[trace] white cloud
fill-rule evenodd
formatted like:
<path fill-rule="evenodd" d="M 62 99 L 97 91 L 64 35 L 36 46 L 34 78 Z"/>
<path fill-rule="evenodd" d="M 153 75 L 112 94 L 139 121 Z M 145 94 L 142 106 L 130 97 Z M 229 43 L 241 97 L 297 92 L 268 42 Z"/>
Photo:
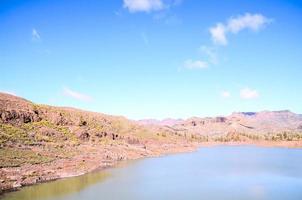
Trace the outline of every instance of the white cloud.
<path fill-rule="evenodd" d="M 236 17 L 230 18 L 228 22 L 228 30 L 233 33 L 237 33 L 242 30 L 245 29 L 249 29 L 253 31 L 257 31 L 261 28 L 266 24 L 270 22 L 271 22 L 271 20 L 260 14 L 254 14 L 246 13 L 245 15 Z"/>
<path fill-rule="evenodd" d="M 227 45 L 226 32 L 227 31 L 225 26 L 223 24 L 219 23 L 214 27 L 211 27 L 209 31 L 210 31 L 212 38 L 212 39 L 215 44 L 226 45 Z"/>
<path fill-rule="evenodd" d="M 41 39 L 40 35 L 36 29 L 34 27 L 32 30 L 32 39 L 35 40 L 40 40 Z"/>
<path fill-rule="evenodd" d="M 66 87 L 64 87 L 63 90 L 63 94 L 66 96 L 74 98 L 74 99 L 86 102 L 90 102 L 94 99 L 93 98 L 85 94 L 80 93 L 76 91 L 74 91 Z"/>
<path fill-rule="evenodd" d="M 248 88 L 244 88 L 240 90 L 240 97 L 243 99 L 254 99 L 259 97 L 259 95 L 258 91 L 253 89 Z"/>
<path fill-rule="evenodd" d="M 222 91 L 221 93 L 221 97 L 226 98 L 230 98 L 231 97 L 231 93 L 228 91 Z"/>
<path fill-rule="evenodd" d="M 184 62 L 184 67 L 188 69 L 203 69 L 208 67 L 208 63 L 204 61 L 198 60 L 192 61 L 194 60 L 189 59 Z"/>
<path fill-rule="evenodd" d="M 131 13 L 138 12 L 150 12 L 154 11 L 167 10 L 173 7 L 174 7 L 178 6 L 182 4 L 183 0 L 123 0 L 123 7 L 129 10 L 129 12 L 133 12 Z"/>
<path fill-rule="evenodd" d="M 228 41 L 227 40 L 227 34 L 230 33 L 235 34 L 245 29 L 248 29 L 253 31 L 257 31 L 259 30 L 267 24 L 271 22 L 272 20 L 267 18 L 261 14 L 253 14 L 247 13 L 244 15 L 240 15 L 236 17 L 232 17 L 228 20 L 226 24 L 220 23 L 216 24 L 216 26 L 210 28 L 209 31 L 211 35 L 212 39 L 215 44 L 222 45 L 227 45 Z"/>
<path fill-rule="evenodd" d="M 123 0 L 123 7 L 128 9 L 131 12 L 148 12 L 160 10 L 164 9 L 164 5 L 162 1 L 160 0 Z"/>

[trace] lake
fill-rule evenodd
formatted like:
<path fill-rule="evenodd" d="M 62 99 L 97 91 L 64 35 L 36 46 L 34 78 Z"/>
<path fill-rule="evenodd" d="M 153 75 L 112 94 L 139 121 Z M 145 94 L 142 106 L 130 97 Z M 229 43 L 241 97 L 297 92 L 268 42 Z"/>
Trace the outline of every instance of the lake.
<path fill-rule="evenodd" d="M 172 155 L 154 158 L 148 158 L 124 163 L 117 167 L 99 172 L 95 172 L 80 176 L 23 188 L 19 191 L 5 194 L 0 200 L 80 200 L 118 200 L 122 199 L 131 200 L 145 199 L 150 200 L 165 200 L 169 199 L 178 200 L 214 200 L 219 199 L 228 200 L 253 200 L 257 199 L 286 200 L 302 200 L 302 149 L 272 148 L 267 148 L 248 146 L 218 146 L 216 147 L 208 147 L 202 148 L 195 152 Z"/>

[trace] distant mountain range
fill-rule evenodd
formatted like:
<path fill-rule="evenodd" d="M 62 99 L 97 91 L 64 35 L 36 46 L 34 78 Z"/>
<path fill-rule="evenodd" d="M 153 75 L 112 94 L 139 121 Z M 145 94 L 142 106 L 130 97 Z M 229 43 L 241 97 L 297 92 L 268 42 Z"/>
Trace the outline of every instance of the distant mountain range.
<path fill-rule="evenodd" d="M 302 131 L 302 115 L 294 113 L 288 110 L 283 110 L 279 111 L 273 111 L 251 112 L 235 112 L 228 116 L 222 117 L 207 117 L 203 118 L 197 117 L 193 117 L 185 120 L 179 119 L 171 119 L 157 120 L 151 119 L 143 120 L 139 120 L 138 123 L 143 124 L 149 126 L 167 126 L 177 130 L 187 131 L 191 133 L 199 134 L 204 135 L 214 135 L 225 134 L 230 132 L 251 133 L 265 134 L 272 133 L 287 131 L 291 132 Z"/>

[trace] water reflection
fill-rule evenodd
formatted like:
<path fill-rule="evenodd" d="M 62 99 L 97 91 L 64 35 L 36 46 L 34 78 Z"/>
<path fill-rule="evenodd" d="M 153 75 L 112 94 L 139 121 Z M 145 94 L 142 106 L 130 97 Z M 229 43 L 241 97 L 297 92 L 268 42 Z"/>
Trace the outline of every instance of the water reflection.
<path fill-rule="evenodd" d="M 22 188 L 20 191 L 16 192 L 8 193 L 3 196 L 3 199 L 8 200 L 27 200 L 54 199 L 66 196 L 74 193 L 78 193 L 85 188 L 92 185 L 104 180 L 110 175 L 106 170 L 101 172 L 96 172 L 90 173 L 86 175 L 81 176 L 62 179 L 50 182 L 32 186 Z"/>

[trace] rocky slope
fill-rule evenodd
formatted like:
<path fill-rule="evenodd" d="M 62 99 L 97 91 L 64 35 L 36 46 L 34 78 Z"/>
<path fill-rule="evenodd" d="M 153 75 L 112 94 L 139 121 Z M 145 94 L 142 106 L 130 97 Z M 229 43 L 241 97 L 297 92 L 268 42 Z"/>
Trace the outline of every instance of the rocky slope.
<path fill-rule="evenodd" d="M 69 176 L 78 175 L 96 169 L 114 165 L 118 160 L 134 159 L 147 156 L 155 156 L 167 153 L 192 150 L 196 145 L 197 140 L 191 138 L 187 138 L 176 134 L 172 131 L 163 127 L 157 127 L 151 129 L 122 117 L 111 116 L 98 113 L 83 111 L 78 109 L 55 107 L 44 105 L 39 105 L 18 97 L 6 94 L 0 93 L 0 185 L 1 191 L 22 186 Z"/>

